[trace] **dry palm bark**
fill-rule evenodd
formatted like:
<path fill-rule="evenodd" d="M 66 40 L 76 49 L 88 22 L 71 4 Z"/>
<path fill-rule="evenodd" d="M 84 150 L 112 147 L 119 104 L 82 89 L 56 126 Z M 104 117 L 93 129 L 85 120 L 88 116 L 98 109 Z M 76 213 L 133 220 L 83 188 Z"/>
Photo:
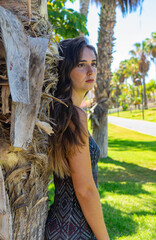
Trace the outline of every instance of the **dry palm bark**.
<path fill-rule="evenodd" d="M 48 177 L 48 159 L 47 155 L 48 141 L 48 136 L 46 130 L 49 134 L 49 124 L 50 120 L 48 117 L 49 105 L 52 100 L 48 95 L 52 94 L 55 89 L 57 81 L 57 73 L 55 68 L 57 60 L 57 50 L 49 39 L 51 35 L 51 28 L 47 21 L 47 13 L 46 0 L 25 0 L 12 0 L 4 1 L 0 0 L 0 163 L 2 168 L 0 178 L 0 191 L 4 194 L 0 196 L 0 239 L 10 239 L 23 240 L 34 239 L 38 240 L 44 238 L 44 227 L 47 215 L 48 207 L 47 197 Z M 44 90 L 46 97 L 41 97 L 42 93 L 43 79 L 44 77 Z M 28 25 L 31 17 L 31 26 Z M 49 44 L 46 52 L 48 40 Z M 46 70 L 44 63 L 46 60 Z M 34 126 L 36 122 L 38 127 Z"/>

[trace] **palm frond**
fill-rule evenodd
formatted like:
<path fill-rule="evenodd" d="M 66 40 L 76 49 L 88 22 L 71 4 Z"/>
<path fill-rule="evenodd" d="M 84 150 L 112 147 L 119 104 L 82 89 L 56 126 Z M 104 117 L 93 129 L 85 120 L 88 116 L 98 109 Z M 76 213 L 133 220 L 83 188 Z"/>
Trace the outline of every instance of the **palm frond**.
<path fill-rule="evenodd" d="M 144 0 L 118 0 L 117 2 L 119 7 L 120 7 L 124 17 L 129 11 L 130 13 L 137 10 L 138 6 L 140 6 L 140 14 L 142 11 L 142 4 Z"/>
<path fill-rule="evenodd" d="M 98 8 L 99 4 L 100 6 L 103 1 L 104 0 L 102 0 L 90 0 L 91 4 L 95 3 Z"/>

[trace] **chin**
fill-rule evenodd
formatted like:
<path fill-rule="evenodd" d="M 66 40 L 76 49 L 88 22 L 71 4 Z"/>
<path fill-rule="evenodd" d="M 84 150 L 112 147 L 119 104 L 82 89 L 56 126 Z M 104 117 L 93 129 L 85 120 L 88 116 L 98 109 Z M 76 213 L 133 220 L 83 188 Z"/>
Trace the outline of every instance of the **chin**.
<path fill-rule="evenodd" d="M 94 88 L 94 84 L 90 85 L 87 89 L 87 91 L 89 91 L 93 89 Z"/>

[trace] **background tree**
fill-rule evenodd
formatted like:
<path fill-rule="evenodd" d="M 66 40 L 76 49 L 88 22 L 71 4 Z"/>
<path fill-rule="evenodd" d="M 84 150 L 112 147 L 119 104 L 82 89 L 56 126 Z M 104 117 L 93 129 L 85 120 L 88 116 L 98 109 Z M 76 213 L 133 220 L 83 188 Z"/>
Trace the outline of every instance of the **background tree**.
<path fill-rule="evenodd" d="M 58 41 L 63 38 L 65 39 L 68 38 L 73 38 L 79 36 L 80 34 L 81 33 L 85 35 L 88 35 L 88 32 L 86 26 L 86 18 L 84 15 L 84 14 L 79 13 L 70 8 L 71 9 L 67 9 L 65 6 L 65 2 L 66 4 L 67 0 L 51 0 L 47 2 L 48 10 L 49 20 L 53 26 L 54 30 L 53 28 L 54 35 Z M 71 0 L 69 1 L 73 2 L 76 0 Z"/>
<path fill-rule="evenodd" d="M 121 61 L 119 65 L 119 67 L 117 71 L 117 72 L 119 76 L 119 81 L 121 84 L 125 82 L 129 77 L 130 73 L 129 72 L 129 64 L 128 60 L 123 60 L 125 61 Z"/>
<path fill-rule="evenodd" d="M 130 109 L 131 113 L 132 111 L 131 105 L 134 103 L 135 95 L 135 86 L 132 84 L 128 84 L 129 93 L 130 99 Z"/>
<path fill-rule="evenodd" d="M 141 84 L 141 75 L 139 71 L 139 59 L 135 57 L 131 57 L 130 59 L 124 61 L 126 61 L 125 67 L 125 71 L 127 75 L 128 76 L 126 77 L 131 79 L 133 84 L 136 86 L 137 92 L 137 98 L 139 98 L 139 87 Z M 140 106 L 138 103 L 138 107 L 140 110 Z M 133 98 L 134 96 L 136 100 L 136 98 L 134 95 Z"/>
<path fill-rule="evenodd" d="M 87 24 L 87 20 L 89 5 L 89 0 L 80 0 L 80 13 L 85 16 L 86 20 L 85 20 Z M 86 35 L 84 32 L 79 33 L 82 35 L 80 36 Z"/>
<path fill-rule="evenodd" d="M 119 98 L 120 106 L 122 106 L 123 111 L 126 111 L 128 108 L 130 104 L 130 99 L 128 90 L 128 86 L 124 84 L 122 86 L 121 94 Z"/>
<path fill-rule="evenodd" d="M 146 88 L 149 95 L 149 97 L 151 101 L 155 101 L 156 97 L 155 94 L 156 96 L 156 81 L 153 79 L 152 79 L 146 84 Z"/>
<path fill-rule="evenodd" d="M 151 35 L 151 38 L 146 38 L 144 42 L 145 42 L 145 49 L 147 53 L 151 56 L 151 60 L 155 63 L 155 80 L 156 78 L 156 34 L 154 31 Z"/>
<path fill-rule="evenodd" d="M 100 20 L 100 24 L 98 40 L 98 54 L 97 77 L 97 85 L 95 89 L 96 104 L 92 110 L 91 118 L 93 130 L 93 136 L 95 140 L 99 146 L 101 151 L 101 157 L 106 157 L 107 155 L 108 138 L 107 129 L 107 114 L 110 102 L 110 91 L 111 71 L 112 55 L 114 42 L 114 36 L 113 38 L 114 31 L 115 19 L 116 19 L 115 15 L 116 7 L 119 6 L 124 16 L 129 12 L 136 10 L 138 6 L 142 5 L 143 0 L 135 0 L 133 1 L 123 0 L 118 1 L 114 0 L 110 1 L 111 0 L 100 0 L 102 1 L 95 0 L 95 2 L 100 2 L 101 6 Z"/>
<path fill-rule="evenodd" d="M 121 94 L 121 87 L 122 89 L 120 79 L 120 74 L 117 70 L 116 72 L 114 72 L 112 77 L 111 84 L 111 104 L 112 102 L 115 108 L 119 108 L 119 97 Z"/>
<path fill-rule="evenodd" d="M 144 40 L 141 44 L 139 43 L 137 43 L 133 46 L 135 46 L 135 50 L 131 50 L 130 53 L 134 56 L 138 58 L 139 62 L 139 71 L 142 75 L 143 85 L 144 88 L 143 101 L 144 108 L 146 109 L 148 108 L 147 104 L 146 87 L 145 78 L 149 69 L 150 63 L 148 59 L 148 57 L 146 49 L 146 44 Z"/>
<path fill-rule="evenodd" d="M 89 5 L 89 0 L 80 0 L 80 13 L 81 13 L 86 17 L 86 21 L 87 20 Z"/>

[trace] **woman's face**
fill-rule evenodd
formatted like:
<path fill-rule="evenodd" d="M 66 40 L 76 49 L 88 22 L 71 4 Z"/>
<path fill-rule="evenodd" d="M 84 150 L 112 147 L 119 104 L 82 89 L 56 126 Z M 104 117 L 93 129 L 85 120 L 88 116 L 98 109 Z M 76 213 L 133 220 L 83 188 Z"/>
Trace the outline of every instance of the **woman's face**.
<path fill-rule="evenodd" d="M 91 90 L 95 84 L 97 72 L 96 61 L 96 57 L 93 51 L 90 49 L 86 47 L 85 47 L 82 52 L 82 54 L 80 60 L 80 61 L 76 67 L 72 69 L 71 74 L 70 72 L 70 77 L 72 84 L 72 91 L 76 92 L 77 93 L 83 94 L 85 95 L 87 91 Z"/>

